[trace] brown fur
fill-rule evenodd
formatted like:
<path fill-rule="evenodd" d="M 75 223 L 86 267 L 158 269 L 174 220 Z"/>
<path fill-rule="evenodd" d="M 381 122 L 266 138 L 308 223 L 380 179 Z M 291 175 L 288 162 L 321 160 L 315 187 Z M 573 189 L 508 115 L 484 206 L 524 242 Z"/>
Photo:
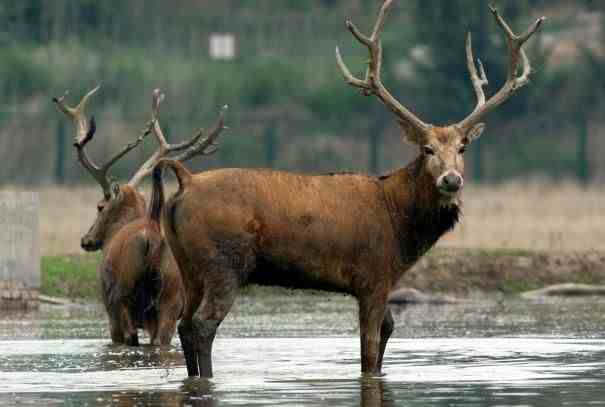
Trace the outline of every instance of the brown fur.
<path fill-rule="evenodd" d="M 362 352 L 362 371 L 380 373 L 384 350 L 392 329 L 392 318 L 386 308 L 388 295 L 402 275 L 446 232 L 454 227 L 459 217 L 459 194 L 440 190 L 437 181 L 442 174 L 452 170 L 462 172 L 463 162 L 460 149 L 466 142 L 457 129 L 436 128 L 422 136 L 422 145 L 431 143 L 434 153 L 424 153 L 405 168 L 379 178 L 356 174 L 307 176 L 271 170 L 225 169 L 191 175 L 179 162 L 163 161 L 158 167 L 172 167 L 180 181 L 181 188 L 166 204 L 163 219 L 167 239 L 182 272 L 188 300 L 179 331 L 190 375 L 210 376 L 212 372 L 210 357 L 212 341 L 216 328 L 228 313 L 240 287 L 248 283 L 328 290 L 350 294 L 358 298 Z M 161 177 L 154 177 L 154 191 L 162 188 Z M 193 316 L 200 305 L 199 320 Z"/>
<path fill-rule="evenodd" d="M 138 345 L 137 329 L 142 328 L 148 332 L 152 344 L 169 344 L 176 330 L 176 323 L 182 312 L 183 306 L 183 288 L 176 262 L 164 240 L 159 224 L 159 211 L 154 211 L 154 198 L 150 206 L 149 214 L 145 215 L 145 201 L 141 194 L 128 185 L 121 185 L 120 192 L 108 200 L 101 201 L 98 206 L 100 210 L 96 220 L 91 229 L 83 239 L 83 247 L 89 250 L 103 249 L 103 259 L 99 270 L 102 286 L 102 297 L 109 319 L 112 342 L 118 344 L 123 343 L 134 346 Z"/>

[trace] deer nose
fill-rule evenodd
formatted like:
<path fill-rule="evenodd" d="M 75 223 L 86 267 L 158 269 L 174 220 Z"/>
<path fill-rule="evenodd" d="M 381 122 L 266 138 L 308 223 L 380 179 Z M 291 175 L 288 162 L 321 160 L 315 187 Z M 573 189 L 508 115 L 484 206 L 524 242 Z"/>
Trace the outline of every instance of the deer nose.
<path fill-rule="evenodd" d="M 81 240 L 81 248 L 86 251 L 95 251 L 99 249 L 100 248 L 100 244 L 96 241 L 86 236 L 83 236 Z"/>
<path fill-rule="evenodd" d="M 442 182 L 441 188 L 448 192 L 455 192 L 459 191 L 463 184 L 463 180 L 461 176 L 455 173 L 451 172 L 443 177 Z"/>

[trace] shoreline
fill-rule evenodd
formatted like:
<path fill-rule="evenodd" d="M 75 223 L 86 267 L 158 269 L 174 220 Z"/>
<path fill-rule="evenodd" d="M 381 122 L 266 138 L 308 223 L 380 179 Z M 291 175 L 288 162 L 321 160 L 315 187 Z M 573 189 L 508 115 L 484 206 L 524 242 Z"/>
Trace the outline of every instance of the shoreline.
<path fill-rule="evenodd" d="M 524 250 L 436 248 L 432 250 L 400 279 L 398 287 L 413 288 L 425 293 L 443 294 L 461 297 L 471 297 L 477 295 L 518 295 L 524 292 L 543 288 L 553 285 L 566 283 L 600 285 L 605 284 L 605 252 L 597 251 L 538 251 Z M 100 254 L 80 254 L 82 255 L 44 256 L 41 263 L 42 284 L 40 294 L 52 297 L 68 298 L 78 302 L 98 301 L 99 295 L 97 268 L 100 258 Z M 251 295 L 277 292 L 281 288 L 251 287 L 245 289 L 244 293 Z"/>

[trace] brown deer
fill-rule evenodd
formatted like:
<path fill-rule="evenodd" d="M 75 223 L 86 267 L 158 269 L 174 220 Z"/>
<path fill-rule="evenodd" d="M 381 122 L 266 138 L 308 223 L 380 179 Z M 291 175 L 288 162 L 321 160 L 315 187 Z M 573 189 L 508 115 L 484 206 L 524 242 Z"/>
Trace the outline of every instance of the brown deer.
<path fill-rule="evenodd" d="M 187 295 L 186 307 L 178 328 L 189 376 L 212 376 L 211 348 L 218 326 L 227 314 L 241 287 L 246 284 L 256 284 L 327 290 L 350 294 L 358 300 L 361 349 L 361 369 L 363 373 L 380 374 L 384 352 L 394 326 L 392 315 L 386 308 L 389 293 L 401 276 L 447 232 L 456 225 L 460 212 L 460 195 L 463 184 L 464 149 L 483 131 L 482 118 L 527 83 L 532 68 L 522 46 L 541 25 L 543 18 L 537 20 L 524 35 L 516 36 L 496 10 L 491 10 L 508 41 L 509 69 L 506 84 L 487 101 L 482 87 L 488 82 L 484 70 L 478 71 L 473 59 L 470 34 L 466 46 L 468 67 L 478 102 L 473 112 L 459 123 L 443 127 L 429 125 L 399 103 L 382 84 L 380 74 L 382 51 L 379 37 L 392 0 L 386 0 L 382 6 L 371 36 L 365 36 L 348 20 L 346 25 L 356 39 L 368 48 L 370 56 L 369 67 L 364 79 L 353 77 L 336 50 L 338 64 L 347 82 L 363 91 L 364 95 L 374 95 L 394 113 L 408 140 L 420 147 L 419 156 L 406 167 L 380 177 L 350 174 L 309 176 L 271 170 L 227 169 L 192 174 L 178 161 L 162 160 L 153 174 L 153 194 L 161 192 L 161 170 L 166 167 L 173 170 L 179 182 L 179 190 L 166 202 L 162 217 L 167 240 L 180 267 Z"/>
<path fill-rule="evenodd" d="M 224 128 L 224 109 L 206 138 L 202 138 L 205 132 L 200 130 L 189 140 L 179 144 L 168 144 L 159 123 L 159 108 L 164 96 L 157 88 L 153 93 L 151 121 L 138 138 L 129 144 L 102 166 L 94 164 L 84 148 L 92 140 L 96 130 L 94 116 L 88 123 L 84 112 L 90 97 L 97 91 L 98 87 L 88 93 L 75 108 L 67 106 L 64 101 L 65 96 L 53 99 L 59 109 L 73 121 L 76 129 L 76 136 L 74 143 L 80 163 L 102 187 L 104 197 L 97 205 L 98 213 L 95 222 L 81 240 L 81 247 L 87 251 L 103 250 L 103 256 L 99 271 L 101 281 L 103 301 L 108 314 L 112 343 L 134 346 L 139 345 L 137 329 L 142 328 L 149 333 L 151 344 L 168 345 L 174 334 L 177 321 L 184 307 L 184 293 L 181 278 L 176 261 L 164 240 L 159 221 L 160 211 L 159 201 L 152 199 L 146 214 L 144 197 L 137 189 L 141 181 L 149 175 L 159 160 L 170 155 L 176 160 L 183 161 L 199 155 L 209 155 L 216 151 L 216 139 Z M 110 179 L 108 172 L 111 166 L 140 144 L 149 133 L 153 133 L 158 143 L 158 148 L 134 174 L 128 183 L 120 185 Z"/>

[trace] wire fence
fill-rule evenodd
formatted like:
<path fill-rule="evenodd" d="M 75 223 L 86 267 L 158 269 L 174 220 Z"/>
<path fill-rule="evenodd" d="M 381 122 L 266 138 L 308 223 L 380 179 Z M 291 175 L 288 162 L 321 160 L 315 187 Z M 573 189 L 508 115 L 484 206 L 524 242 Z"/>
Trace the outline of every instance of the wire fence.
<path fill-rule="evenodd" d="M 197 169 L 231 166 L 244 167 L 271 167 L 310 172 L 359 171 L 378 174 L 405 164 L 415 153 L 415 148 L 404 143 L 394 121 L 375 100 L 366 99 L 346 87 L 334 65 L 334 46 L 340 43 L 353 63 L 363 61 L 363 53 L 353 46 L 349 33 L 344 29 L 341 16 L 312 13 L 289 15 L 209 15 L 185 10 L 166 16 L 154 12 L 154 4 L 137 11 L 142 24 L 130 25 L 114 11 L 87 17 L 72 1 L 40 2 L 42 11 L 34 18 L 28 12 L 27 2 L 5 14 L 0 25 L 0 53 L 5 66 L 0 68 L 0 90 L 3 100 L 0 116 L 0 181 L 4 184 L 25 183 L 70 183 L 88 180 L 74 158 L 71 125 L 55 110 L 50 98 L 71 89 L 71 103 L 99 81 L 104 87 L 89 111 L 97 117 L 99 130 L 90 152 L 101 161 L 134 137 L 147 119 L 152 88 L 160 87 L 169 95 L 160 118 L 170 137 L 182 139 L 201 126 L 209 127 L 222 104 L 229 104 L 228 124 L 231 129 L 222 142 L 217 155 L 191 163 Z M 529 109 L 521 121 L 500 117 L 490 120 L 485 136 L 468 151 L 467 170 L 474 181 L 497 180 L 530 175 L 577 179 L 583 182 L 602 179 L 605 172 L 599 156 L 605 147 L 598 136 L 602 119 L 593 113 L 571 121 L 544 113 L 532 120 Z M 237 41 L 234 60 L 216 62 L 209 57 L 209 37 L 214 33 L 232 33 Z M 153 142 L 149 141 L 115 168 L 115 177 L 126 177 L 153 150 Z M 398 8 L 390 24 L 397 27 L 410 26 L 405 4 Z M 395 35 L 402 35 L 401 49 L 413 48 L 402 28 Z M 283 60 L 292 64 L 297 72 L 280 71 Z M 404 101 L 413 104 L 413 94 Z M 310 88 L 314 88 L 313 96 L 306 96 Z M 359 14 L 361 22 L 369 18 Z"/>
<path fill-rule="evenodd" d="M 268 118 L 231 114 L 227 118 L 229 129 L 221 138 L 219 151 L 215 155 L 192 160 L 188 165 L 197 170 L 225 167 L 266 167 L 313 173 L 351 171 L 379 174 L 404 165 L 414 157 L 417 148 L 403 141 L 398 128 L 391 119 L 359 129 L 358 134 L 323 135 L 321 128 L 315 128 L 314 134 L 309 134 L 308 129 L 318 123 L 284 117 Z M 472 145 L 466 157 L 467 177 L 475 182 L 494 181 L 531 176 L 546 176 L 553 180 L 574 178 L 582 183 L 600 179 L 602 167 L 589 163 L 598 161 L 598 156 L 603 146 L 594 147 L 587 135 L 593 130 L 589 123 L 579 123 L 577 129 L 569 128 L 568 133 L 577 130 L 577 137 L 553 145 L 551 136 L 557 129 L 544 129 L 543 134 L 532 134 L 531 148 L 522 134 L 505 141 L 490 139 L 489 127 L 482 139 Z M 0 141 L 4 163 L 0 170 L 0 179 L 3 184 L 26 183 L 51 183 L 66 184 L 92 181 L 77 162 L 73 141 L 73 125 L 62 118 L 43 123 L 28 115 L 16 114 L 10 120 L 16 124 L 1 129 Z M 138 135 L 147 119 L 143 116 L 125 120 L 114 120 L 111 116 L 103 115 L 96 118 L 98 125 L 97 135 L 88 148 L 96 161 L 102 162 Z M 154 140 L 149 137 L 146 142 L 115 165 L 111 172 L 117 179 L 127 179 L 156 148 Z M 181 122 L 162 116 L 162 124 L 170 140 L 177 141 L 190 137 L 199 126 L 210 128 L 213 118 L 199 123 Z M 552 160 L 553 150 L 560 150 L 558 158 Z M 565 153 L 568 159 L 560 159 Z"/>

